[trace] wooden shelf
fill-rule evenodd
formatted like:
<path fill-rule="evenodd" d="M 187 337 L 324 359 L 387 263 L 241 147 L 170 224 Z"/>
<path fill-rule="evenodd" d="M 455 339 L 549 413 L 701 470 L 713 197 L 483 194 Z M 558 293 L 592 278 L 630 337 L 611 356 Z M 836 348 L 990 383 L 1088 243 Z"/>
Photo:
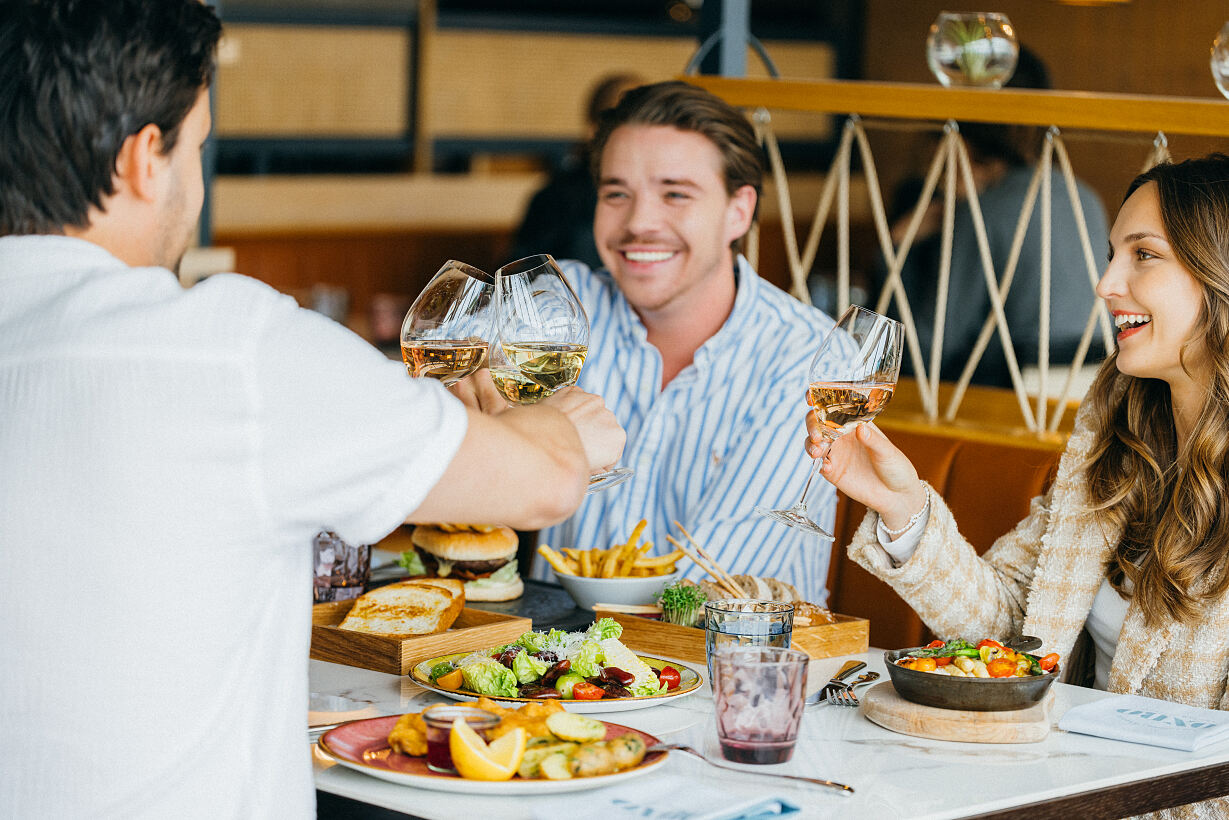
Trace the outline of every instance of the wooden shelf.
<path fill-rule="evenodd" d="M 838 114 L 907 119 L 973 121 L 1126 132 L 1165 132 L 1209 136 L 1229 136 L 1229 103 L 1221 99 L 1013 89 L 945 88 L 935 85 L 856 81 L 744 79 L 703 76 L 685 78 L 738 106 Z"/>

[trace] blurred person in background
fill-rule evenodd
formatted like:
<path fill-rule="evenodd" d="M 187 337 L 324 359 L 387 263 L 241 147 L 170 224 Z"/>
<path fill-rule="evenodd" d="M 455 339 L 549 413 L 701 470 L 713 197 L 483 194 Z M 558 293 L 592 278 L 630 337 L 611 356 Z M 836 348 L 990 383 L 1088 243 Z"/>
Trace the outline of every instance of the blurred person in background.
<path fill-rule="evenodd" d="M 1021 211 L 1044 140 L 1044 130 L 1034 127 L 961 122 L 959 132 L 967 145 L 996 278 L 1002 279 Z M 1053 364 L 1070 364 L 1096 300 L 1066 186 L 1056 160 L 1052 170 L 1051 267 L 1049 361 Z M 940 370 L 943 381 L 957 381 L 963 372 L 991 306 L 970 206 L 961 181 L 960 198 L 956 206 Z M 940 265 L 943 193 L 941 178 L 902 268 L 901 279 L 916 324 L 924 362 L 928 360 L 934 334 Z M 1039 190 L 1004 307 L 1010 336 L 1020 366 L 1037 365 L 1039 356 L 1038 328 L 1041 285 L 1041 194 Z M 996 329 L 972 377 L 975 384 L 1011 388 L 1010 370 Z M 1099 196 L 1078 179 L 1077 189 L 1095 259 L 1107 244 L 1107 216 Z M 899 246 L 923 188 L 922 178 L 904 180 L 893 196 L 892 235 Z M 1052 87 L 1046 66 L 1031 50 L 1021 46 L 1017 67 L 1007 87 L 1046 89 Z M 1093 364 L 1105 356 L 1099 327 L 1084 362 Z M 877 299 L 888 271 L 881 264 L 872 292 Z M 906 355 L 901 369 L 911 372 L 913 359 Z M 900 318 L 893 298 L 889 314 Z"/>
<path fill-rule="evenodd" d="M 0 625 L 0 746 L 9 751 L 0 770 L 0 817 L 304 818 L 314 816 L 314 790 L 305 740 L 313 535 L 325 528 L 356 544 L 375 542 L 404 521 L 498 521 L 530 529 L 556 522 L 575 510 L 592 469 L 619 460 L 624 434 L 598 398 L 575 388 L 493 418 L 467 409 L 436 382 L 415 379 L 346 329 L 252 279 L 220 273 L 185 291 L 173 273 L 193 237 L 203 198 L 201 151 L 211 129 L 209 94 L 221 24 L 212 8 L 196 0 L 3 0 L 0 4 L 0 481 L 0 548 L 6 617 Z"/>
<path fill-rule="evenodd" d="M 600 267 L 601 263 L 594 241 L 593 216 L 598 195 L 590 167 L 588 143 L 594 135 L 601 112 L 616 104 L 624 92 L 642 84 L 644 80 L 633 73 L 613 73 L 605 76 L 595 83 L 586 102 L 585 110 L 587 129 L 584 141 L 569 153 L 561 166 L 552 173 L 546 185 L 534 194 L 516 232 L 510 254 L 511 260 L 547 252 L 558 259 L 576 259 L 593 268 Z"/>

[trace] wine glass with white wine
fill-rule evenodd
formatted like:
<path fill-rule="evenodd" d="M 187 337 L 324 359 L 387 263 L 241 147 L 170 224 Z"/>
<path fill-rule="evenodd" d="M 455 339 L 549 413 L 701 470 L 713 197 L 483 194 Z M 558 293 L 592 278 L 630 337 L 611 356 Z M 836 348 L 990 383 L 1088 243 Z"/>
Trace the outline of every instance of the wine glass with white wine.
<path fill-rule="evenodd" d="M 500 268 L 495 276 L 494 319 L 488 351 L 488 365 L 495 387 L 512 404 L 532 404 L 577 381 L 588 352 L 589 322 L 582 305 L 554 259 L 549 254 L 539 254 L 515 261 Z M 588 493 L 613 486 L 627 479 L 634 472 L 628 468 L 617 468 L 591 476 Z"/>
<path fill-rule="evenodd" d="M 891 398 L 898 377 L 903 347 L 903 327 L 899 322 L 856 305 L 850 305 L 820 344 L 808 367 L 807 403 L 816 411 L 822 424 L 825 437 L 834 440 L 862 422 L 872 420 Z M 799 500 L 789 509 L 754 508 L 756 512 L 780 522 L 832 540 L 834 536 L 808 516 L 806 500 L 812 484 L 819 472 L 822 460 L 816 458 Z"/>
<path fill-rule="evenodd" d="M 456 260 L 448 260 L 424 288 L 407 312 L 401 330 L 402 357 L 411 376 L 436 378 L 447 386 L 457 382 L 479 369 L 486 361 L 490 328 L 493 317 L 494 278 L 480 269 Z"/>

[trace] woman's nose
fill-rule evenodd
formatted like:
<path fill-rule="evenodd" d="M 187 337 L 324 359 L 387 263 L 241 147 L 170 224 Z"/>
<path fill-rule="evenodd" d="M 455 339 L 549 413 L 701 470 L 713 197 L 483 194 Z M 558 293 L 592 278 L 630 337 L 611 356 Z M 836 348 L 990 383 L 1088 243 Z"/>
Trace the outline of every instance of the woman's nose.
<path fill-rule="evenodd" d="M 1119 266 L 1111 258 L 1095 288 L 1096 295 L 1105 300 L 1124 295 L 1125 281 L 1119 270 Z"/>

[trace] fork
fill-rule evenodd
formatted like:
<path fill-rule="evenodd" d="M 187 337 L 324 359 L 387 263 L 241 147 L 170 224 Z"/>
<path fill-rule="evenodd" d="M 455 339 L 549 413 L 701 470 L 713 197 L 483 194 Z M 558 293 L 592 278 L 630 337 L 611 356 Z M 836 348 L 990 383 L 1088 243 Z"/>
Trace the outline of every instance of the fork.
<path fill-rule="evenodd" d="M 847 687 L 844 681 L 849 675 L 867 666 L 863 661 L 850 660 L 846 662 L 834 676 L 820 689 L 805 699 L 805 706 L 814 705 L 824 700 L 832 691 Z"/>
<path fill-rule="evenodd" d="M 828 704 L 850 707 L 857 707 L 861 704 L 854 692 L 854 687 L 868 684 L 879 678 L 878 673 L 872 671 L 865 673 L 843 687 L 830 690 L 825 697 Z"/>
<path fill-rule="evenodd" d="M 659 743 L 647 747 L 646 753 L 675 750 L 692 755 L 715 767 L 744 774 L 787 779 L 821 786 L 837 790 L 843 795 L 850 796 L 854 793 L 854 789 L 847 785 L 824 779 L 777 773 L 754 771 L 717 762 L 707 757 L 691 746 L 677 743 Z"/>

